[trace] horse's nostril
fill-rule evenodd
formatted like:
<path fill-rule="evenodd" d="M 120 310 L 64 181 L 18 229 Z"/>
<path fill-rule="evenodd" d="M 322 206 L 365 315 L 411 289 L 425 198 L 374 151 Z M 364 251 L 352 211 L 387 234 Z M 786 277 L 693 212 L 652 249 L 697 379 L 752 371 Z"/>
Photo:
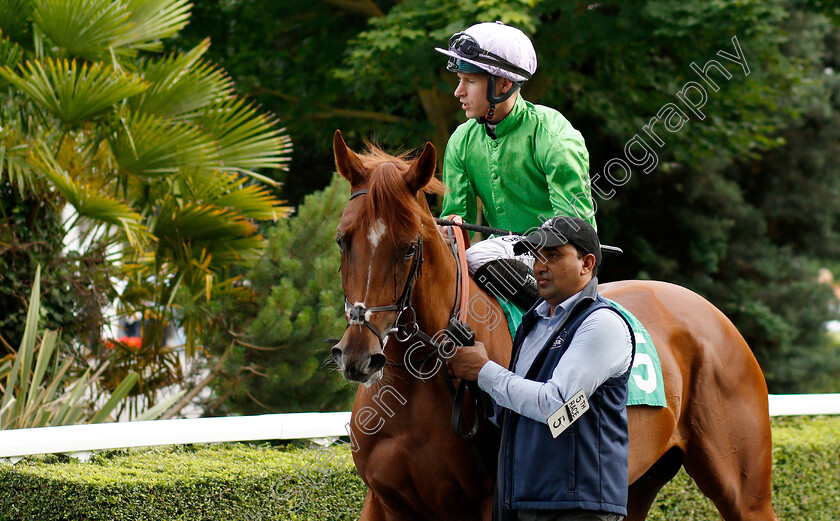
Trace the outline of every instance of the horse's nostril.
<path fill-rule="evenodd" d="M 335 347 L 331 350 L 331 352 L 333 359 L 340 369 L 342 366 L 342 357 L 343 353 L 342 349 Z"/>
<path fill-rule="evenodd" d="M 375 354 L 370 356 L 369 372 L 375 372 L 381 370 L 384 366 L 386 362 L 386 358 L 384 354 Z"/>

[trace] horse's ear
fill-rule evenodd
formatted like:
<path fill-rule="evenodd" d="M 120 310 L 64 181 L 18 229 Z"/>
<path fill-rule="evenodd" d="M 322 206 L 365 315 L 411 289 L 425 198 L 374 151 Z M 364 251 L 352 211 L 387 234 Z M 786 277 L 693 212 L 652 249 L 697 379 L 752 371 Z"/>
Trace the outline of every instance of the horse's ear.
<path fill-rule="evenodd" d="M 429 142 L 427 142 L 422 153 L 414 162 L 406 173 L 404 178 L 412 194 L 416 194 L 426 186 L 434 175 L 436 168 L 436 151 L 433 145 Z"/>
<path fill-rule="evenodd" d="M 359 185 L 365 180 L 365 170 L 362 162 L 358 155 L 348 148 L 339 129 L 335 131 L 333 146 L 337 170 L 346 179 L 351 183 L 351 188 Z"/>

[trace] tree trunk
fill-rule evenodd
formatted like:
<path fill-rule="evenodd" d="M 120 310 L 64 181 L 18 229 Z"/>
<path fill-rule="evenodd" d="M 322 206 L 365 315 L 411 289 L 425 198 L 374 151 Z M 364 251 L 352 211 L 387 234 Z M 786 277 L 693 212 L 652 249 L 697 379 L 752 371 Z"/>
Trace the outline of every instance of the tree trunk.
<path fill-rule="evenodd" d="M 428 120 L 433 126 L 432 142 L 438 152 L 437 157 L 439 171 L 442 169 L 445 148 L 451 132 L 449 123 L 452 119 L 454 103 L 447 101 L 438 89 L 419 89 L 418 92 L 423 108 Z"/>

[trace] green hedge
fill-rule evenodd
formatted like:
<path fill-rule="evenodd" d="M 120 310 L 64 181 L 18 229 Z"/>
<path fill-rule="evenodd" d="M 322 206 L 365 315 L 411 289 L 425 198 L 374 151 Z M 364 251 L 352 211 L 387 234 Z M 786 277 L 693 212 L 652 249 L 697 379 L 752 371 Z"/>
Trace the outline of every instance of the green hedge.
<path fill-rule="evenodd" d="M 0 520 L 77 520 L 216 520 L 220 521 L 295 520 L 312 520 L 324 521 L 357 519 L 365 489 L 355 470 L 349 450 L 344 447 L 322 450 L 279 449 L 235 444 L 171 447 L 163 449 L 106 451 L 83 463 L 67 457 L 52 456 L 27 458 L 14 465 L 0 465 Z"/>
<path fill-rule="evenodd" d="M 217 520 L 221 521 L 294 520 L 332 521 L 358 519 L 365 489 L 354 469 L 348 447 L 311 450 L 228 444 L 157 449 L 106 451 L 84 463 L 62 456 L 29 457 L 13 465 L 0 463 L 0 520 Z M 840 417 L 774 419 L 774 504 L 780 520 L 835 521 L 840 518 Z M 691 480 L 682 472 L 659 493 L 648 519 L 652 521 L 690 520 L 720 521 L 712 503 L 701 495 Z"/>

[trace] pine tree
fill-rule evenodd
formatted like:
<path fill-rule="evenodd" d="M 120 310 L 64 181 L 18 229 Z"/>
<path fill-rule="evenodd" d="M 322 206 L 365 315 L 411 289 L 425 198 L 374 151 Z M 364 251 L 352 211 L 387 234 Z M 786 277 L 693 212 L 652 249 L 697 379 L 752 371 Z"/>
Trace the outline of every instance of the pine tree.
<path fill-rule="evenodd" d="M 309 195 L 293 217 L 277 224 L 269 234 L 269 245 L 264 255 L 247 276 L 253 289 L 258 296 L 252 308 L 243 311 L 243 320 L 248 321 L 242 329 L 241 341 L 235 343 L 227 365 L 227 374 L 217 386 L 218 395 L 231 397 L 226 401 L 226 409 L 247 414 L 271 411 L 282 412 L 348 410 L 356 385 L 347 383 L 337 371 L 332 371 L 331 346 L 325 339 L 340 337 L 346 325 L 343 313 L 343 294 L 339 269 L 339 257 L 335 244 L 335 231 L 349 193 L 348 183 L 336 174 L 327 189 Z"/>

